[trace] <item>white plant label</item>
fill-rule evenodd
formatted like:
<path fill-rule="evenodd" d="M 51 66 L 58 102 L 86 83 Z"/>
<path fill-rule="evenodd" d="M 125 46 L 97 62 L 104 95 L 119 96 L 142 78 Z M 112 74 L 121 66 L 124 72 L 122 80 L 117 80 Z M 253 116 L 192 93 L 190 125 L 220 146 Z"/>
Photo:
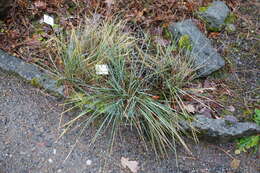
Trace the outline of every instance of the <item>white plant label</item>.
<path fill-rule="evenodd" d="M 52 17 L 45 14 L 44 14 L 43 18 L 43 22 L 49 25 L 54 26 L 54 19 Z"/>
<path fill-rule="evenodd" d="M 95 66 L 96 74 L 99 75 L 108 75 L 109 73 L 108 66 L 105 64 L 100 64 L 102 65 L 97 65 Z"/>

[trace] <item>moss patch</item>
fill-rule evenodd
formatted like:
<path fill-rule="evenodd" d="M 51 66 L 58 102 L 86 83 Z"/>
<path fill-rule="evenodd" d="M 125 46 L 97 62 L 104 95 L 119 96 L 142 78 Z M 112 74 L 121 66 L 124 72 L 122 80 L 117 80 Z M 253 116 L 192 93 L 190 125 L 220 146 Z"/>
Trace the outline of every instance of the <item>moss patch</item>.
<path fill-rule="evenodd" d="M 210 4 L 206 6 L 199 7 L 197 12 L 199 13 L 203 13 L 207 11 L 210 6 L 212 6 L 212 4 Z"/>
<path fill-rule="evenodd" d="M 169 31 L 168 27 L 163 27 L 163 33 L 162 31 L 163 38 L 171 40 L 169 39 L 173 39 L 173 34 Z"/>
<path fill-rule="evenodd" d="M 235 22 L 237 18 L 235 14 L 233 13 L 228 13 L 230 14 L 226 17 L 225 21 L 225 24 L 231 24 L 235 23 Z"/>
<path fill-rule="evenodd" d="M 41 87 L 40 83 L 38 78 L 34 78 L 30 80 L 30 84 L 35 87 Z"/>
<path fill-rule="evenodd" d="M 207 26 L 207 30 L 213 32 L 220 32 L 221 31 L 223 27 L 222 26 L 220 27 L 213 27 L 208 24 L 208 22 L 206 22 Z"/>
<path fill-rule="evenodd" d="M 192 49 L 192 47 L 189 35 L 185 35 L 181 36 L 178 42 L 178 47 L 183 50 L 187 50 L 191 51 Z"/>
<path fill-rule="evenodd" d="M 199 7 L 198 12 L 202 13 L 206 11 L 207 11 L 207 10 L 209 6 L 205 7 Z"/>
<path fill-rule="evenodd" d="M 245 109 L 243 112 L 243 116 L 247 117 L 253 114 L 253 111 L 248 109 Z"/>

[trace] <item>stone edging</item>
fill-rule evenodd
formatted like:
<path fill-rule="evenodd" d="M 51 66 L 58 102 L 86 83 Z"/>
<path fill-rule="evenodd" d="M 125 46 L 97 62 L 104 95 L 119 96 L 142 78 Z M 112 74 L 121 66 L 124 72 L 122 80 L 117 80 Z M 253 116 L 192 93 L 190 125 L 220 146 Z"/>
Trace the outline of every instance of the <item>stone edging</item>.
<path fill-rule="evenodd" d="M 0 49 L 0 70 L 1 68 L 4 72 L 5 71 L 19 75 L 21 77 L 32 84 L 42 88 L 47 91 L 56 96 L 60 96 L 65 97 L 64 91 L 64 87 L 62 86 L 57 86 L 57 82 L 54 80 L 50 78 L 50 73 L 44 70 L 39 69 L 36 65 L 31 64 L 27 63 L 21 59 L 15 57 L 8 54 Z"/>
<path fill-rule="evenodd" d="M 197 120 L 191 123 L 194 128 L 199 131 L 199 135 L 206 139 L 207 141 L 228 142 L 232 141 L 239 138 L 254 135 L 260 134 L 260 126 L 255 123 L 249 122 L 233 122 L 223 119 L 215 119 L 206 117 L 203 115 L 195 115 L 195 119 Z M 183 124 L 186 130 L 190 130 L 186 123 L 185 121 Z"/>

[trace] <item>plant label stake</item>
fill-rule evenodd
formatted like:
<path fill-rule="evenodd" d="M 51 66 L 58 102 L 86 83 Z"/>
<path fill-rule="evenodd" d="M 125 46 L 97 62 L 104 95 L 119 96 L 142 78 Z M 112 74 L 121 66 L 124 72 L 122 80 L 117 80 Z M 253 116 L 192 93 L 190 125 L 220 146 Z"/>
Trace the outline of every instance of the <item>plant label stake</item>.
<path fill-rule="evenodd" d="M 52 17 L 45 14 L 44 14 L 43 18 L 43 22 L 51 26 L 54 26 L 54 19 Z"/>
<path fill-rule="evenodd" d="M 109 74 L 108 70 L 109 72 L 108 67 L 106 64 L 100 64 L 102 65 L 97 65 L 95 66 L 96 74 L 99 75 L 108 75 Z"/>

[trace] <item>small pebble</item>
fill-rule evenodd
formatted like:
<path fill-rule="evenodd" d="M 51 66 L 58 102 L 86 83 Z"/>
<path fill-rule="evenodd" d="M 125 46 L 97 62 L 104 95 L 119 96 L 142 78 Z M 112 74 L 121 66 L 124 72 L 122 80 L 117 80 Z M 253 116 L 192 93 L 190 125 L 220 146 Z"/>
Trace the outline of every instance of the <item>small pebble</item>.
<path fill-rule="evenodd" d="M 52 159 L 48 159 L 49 164 L 50 163 L 53 163 L 53 160 Z"/>
<path fill-rule="evenodd" d="M 235 107 L 233 106 L 228 106 L 226 109 L 231 112 L 235 112 Z"/>
<path fill-rule="evenodd" d="M 58 152 L 57 151 L 56 149 L 53 149 L 53 153 L 54 155 Z"/>
<path fill-rule="evenodd" d="M 27 152 L 23 152 L 21 150 L 20 154 L 22 155 L 25 155 L 26 153 Z"/>
<path fill-rule="evenodd" d="M 92 164 L 92 161 L 91 160 L 87 160 L 86 163 L 88 166 Z"/>
<path fill-rule="evenodd" d="M 44 132 L 44 128 L 42 127 L 40 127 L 39 130 L 40 132 Z"/>

